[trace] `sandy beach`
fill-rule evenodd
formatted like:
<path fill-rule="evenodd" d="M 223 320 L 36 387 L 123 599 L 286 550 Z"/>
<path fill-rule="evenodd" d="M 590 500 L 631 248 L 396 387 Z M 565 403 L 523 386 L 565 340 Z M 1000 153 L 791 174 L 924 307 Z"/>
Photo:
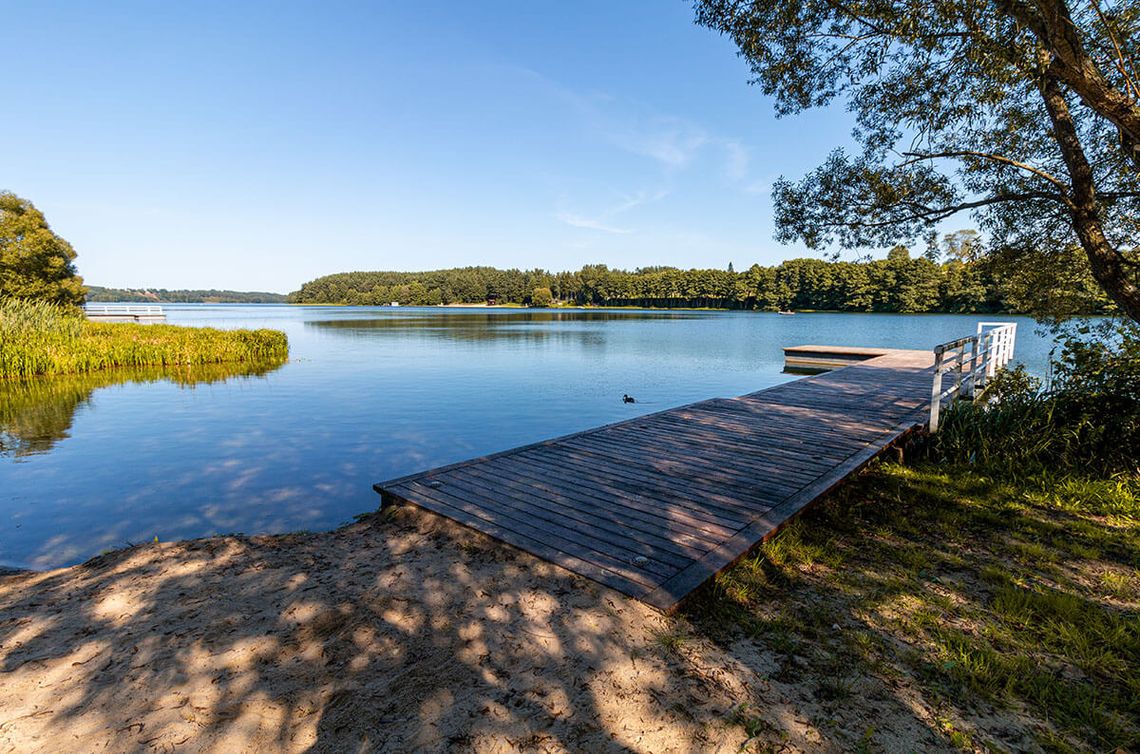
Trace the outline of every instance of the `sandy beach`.
<path fill-rule="evenodd" d="M 931 732 L 933 712 L 873 678 L 839 709 L 814 695 L 812 683 L 781 673 L 773 650 L 743 635 L 724 642 L 693 633 L 685 623 L 429 513 L 398 508 L 333 532 L 147 544 L 104 555 L 70 569 L 0 576 L 0 752 L 280 751 L 740 751 L 759 730 L 785 750 L 838 751 L 849 749 L 872 724 L 878 741 L 935 751 L 947 745 Z"/>

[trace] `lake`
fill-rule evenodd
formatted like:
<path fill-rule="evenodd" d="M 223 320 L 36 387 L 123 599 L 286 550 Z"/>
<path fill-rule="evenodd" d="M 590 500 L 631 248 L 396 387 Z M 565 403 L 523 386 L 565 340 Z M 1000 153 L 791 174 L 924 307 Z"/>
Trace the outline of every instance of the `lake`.
<path fill-rule="evenodd" d="M 1019 322 L 1016 358 L 1036 373 L 1045 372 L 1050 344 L 1027 318 L 962 315 L 801 314 L 685 311 L 466 309 L 185 305 L 166 307 L 170 323 L 227 327 L 272 327 L 288 332 L 292 359 L 278 368 L 256 370 L 219 368 L 183 373 L 128 371 L 0 386 L 0 566 L 46 568 L 72 564 L 125 544 L 238 532 L 249 534 L 331 529 L 378 505 L 372 482 L 703 399 L 736 396 L 796 378 L 782 373 L 784 345 L 815 344 L 925 348 L 972 332 L 982 318 Z M 638 398 L 635 404 L 622 403 L 625 392 Z"/>

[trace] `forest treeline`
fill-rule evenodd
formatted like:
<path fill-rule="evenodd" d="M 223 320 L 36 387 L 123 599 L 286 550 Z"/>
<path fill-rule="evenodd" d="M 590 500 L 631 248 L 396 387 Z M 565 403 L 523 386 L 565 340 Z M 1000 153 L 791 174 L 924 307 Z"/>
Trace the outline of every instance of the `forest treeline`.
<path fill-rule="evenodd" d="M 654 267 L 625 271 L 592 264 L 572 272 L 471 267 L 424 272 L 354 272 L 334 274 L 315 279 L 289 295 L 289 302 L 361 305 L 430 305 L 483 302 L 529 304 L 536 293 L 548 288 L 555 303 L 580 305 L 781 310 L 824 310 L 880 312 L 1020 312 L 1040 314 L 1100 313 L 1111 306 L 1094 282 L 1079 252 L 1044 255 L 989 256 L 974 260 L 956 258 L 943 262 L 924 256 L 913 258 L 905 247 L 895 247 L 885 259 L 865 261 L 831 261 L 809 258 L 788 260 L 774 267 L 754 265 L 745 270 Z"/>
<path fill-rule="evenodd" d="M 148 303 L 285 303 L 286 296 L 278 293 L 219 290 L 124 289 L 95 286 L 88 286 L 87 302 L 105 302 L 128 303 L 140 302 Z"/>

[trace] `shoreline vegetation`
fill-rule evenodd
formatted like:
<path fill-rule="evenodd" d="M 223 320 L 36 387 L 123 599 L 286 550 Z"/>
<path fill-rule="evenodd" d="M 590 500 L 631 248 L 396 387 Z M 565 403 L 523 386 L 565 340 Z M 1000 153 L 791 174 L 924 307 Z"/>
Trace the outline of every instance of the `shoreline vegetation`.
<path fill-rule="evenodd" d="M 87 302 L 92 303 L 148 303 L 152 304 L 177 303 L 223 303 L 246 304 L 286 303 L 286 295 L 277 293 L 257 291 L 241 291 L 210 289 L 203 290 L 146 288 L 133 289 L 125 288 L 115 288 L 87 285 Z"/>
<path fill-rule="evenodd" d="M 1096 284 L 1080 255 L 1074 252 L 1029 259 L 952 257 L 943 263 L 924 256 L 912 259 L 906 247 L 895 247 L 885 259 L 858 262 L 792 259 L 773 267 L 754 265 L 744 271 L 650 267 L 627 271 L 592 264 L 574 272 L 471 267 L 421 272 L 352 272 L 327 275 L 308 282 L 287 297 L 290 304 L 438 306 L 436 305 L 587 306 L 669 309 L 722 309 L 905 313 L 1035 314 L 1053 317 L 1112 313 L 1113 305 Z"/>
<path fill-rule="evenodd" d="M 0 303 L 0 379 L 22 379 L 69 374 L 78 374 L 123 367 L 190 367 L 214 364 L 268 364 L 284 362 L 288 357 L 288 340 L 284 333 L 270 329 L 247 330 L 226 330 L 158 324 L 110 323 L 88 321 L 81 311 L 73 307 L 14 299 L 2 299 Z"/>

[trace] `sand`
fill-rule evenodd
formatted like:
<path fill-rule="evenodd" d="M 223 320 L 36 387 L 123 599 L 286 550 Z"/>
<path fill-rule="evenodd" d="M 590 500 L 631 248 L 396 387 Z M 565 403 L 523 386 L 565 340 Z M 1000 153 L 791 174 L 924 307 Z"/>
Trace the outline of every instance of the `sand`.
<path fill-rule="evenodd" d="M 297 752 L 428 751 L 635 751 L 639 752 L 850 751 L 872 727 L 878 750 L 939 750 L 946 747 L 932 712 L 902 690 L 872 677 L 841 707 L 815 698 L 812 683 L 774 672 L 779 656 L 747 636 L 715 641 L 633 600 L 424 511 L 398 508 L 333 532 L 261 537 L 227 537 L 136 546 L 57 571 L 0 576 L 0 752 L 274 751 Z"/>

